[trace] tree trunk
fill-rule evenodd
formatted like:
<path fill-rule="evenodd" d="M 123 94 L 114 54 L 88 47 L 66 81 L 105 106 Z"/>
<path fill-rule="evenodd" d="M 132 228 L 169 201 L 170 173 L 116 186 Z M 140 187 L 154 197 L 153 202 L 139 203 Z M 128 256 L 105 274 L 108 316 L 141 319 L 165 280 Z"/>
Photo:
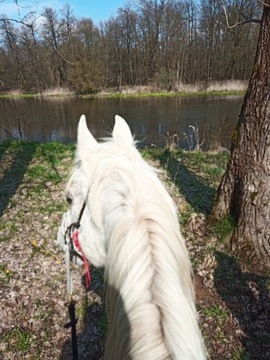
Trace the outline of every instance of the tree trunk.
<path fill-rule="evenodd" d="M 213 209 L 213 218 L 218 219 L 231 215 L 235 220 L 236 224 L 231 240 L 232 251 L 244 262 L 255 266 L 259 264 L 265 268 L 270 266 L 270 0 L 265 1 L 269 6 L 264 6 L 260 28 L 256 55 L 252 73 L 247 92 L 244 98 L 238 122 L 232 139 L 231 156 L 224 176 L 219 187 L 217 201 Z"/>

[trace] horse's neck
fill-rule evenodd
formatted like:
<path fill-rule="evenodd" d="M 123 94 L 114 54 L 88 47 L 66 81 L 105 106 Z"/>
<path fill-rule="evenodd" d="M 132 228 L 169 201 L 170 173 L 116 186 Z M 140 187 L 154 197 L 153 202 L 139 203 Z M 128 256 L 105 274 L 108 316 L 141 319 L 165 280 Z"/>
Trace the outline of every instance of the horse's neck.
<path fill-rule="evenodd" d="M 171 261 L 177 265 L 181 259 L 185 272 L 190 270 L 189 261 L 185 245 L 179 230 L 176 208 L 167 192 L 153 173 L 146 173 L 138 182 L 134 181 L 132 185 L 137 184 L 133 188 L 123 184 L 121 188 L 114 192 L 110 190 L 104 197 L 107 202 L 106 213 L 104 223 L 107 230 L 107 247 L 108 251 L 107 262 L 108 269 L 107 273 L 111 278 L 111 283 L 120 288 L 128 275 L 133 274 L 132 280 L 139 282 L 142 268 L 151 269 L 155 272 L 155 267 L 160 265 L 158 260 L 165 257 L 165 261 Z M 114 278 L 114 274 L 117 274 L 117 278 Z M 108 201 L 111 196 L 112 202 Z M 176 276 L 181 275 L 177 272 Z M 190 278 L 190 272 L 187 277 Z M 163 265 L 168 268 L 167 264 Z"/>
<path fill-rule="evenodd" d="M 133 354 L 132 359 L 177 359 L 181 358 L 190 359 L 204 359 L 203 346 L 195 315 L 195 308 L 193 300 L 193 287 L 191 281 L 189 257 L 179 230 L 176 212 L 171 199 L 155 176 L 151 174 L 137 183 L 138 187 L 119 212 L 119 216 L 113 227 L 108 244 L 106 271 L 108 286 L 108 291 L 107 295 L 109 318 L 111 325 L 109 339 L 113 340 L 109 346 L 122 347 L 122 352 L 116 349 L 118 358 L 125 358 L 125 352 L 130 350 Z"/>

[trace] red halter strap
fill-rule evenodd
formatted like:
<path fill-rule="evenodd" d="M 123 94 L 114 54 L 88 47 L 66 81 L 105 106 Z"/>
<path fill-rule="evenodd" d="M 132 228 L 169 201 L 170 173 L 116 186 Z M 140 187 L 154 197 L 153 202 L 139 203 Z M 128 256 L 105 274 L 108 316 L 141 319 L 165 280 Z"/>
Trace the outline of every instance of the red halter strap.
<path fill-rule="evenodd" d="M 82 249 L 81 245 L 79 241 L 79 229 L 75 230 L 72 236 L 72 239 L 74 244 L 81 254 L 81 255 L 83 259 L 85 272 L 86 278 L 86 287 L 88 290 L 91 281 L 91 277 L 89 264 Z"/>

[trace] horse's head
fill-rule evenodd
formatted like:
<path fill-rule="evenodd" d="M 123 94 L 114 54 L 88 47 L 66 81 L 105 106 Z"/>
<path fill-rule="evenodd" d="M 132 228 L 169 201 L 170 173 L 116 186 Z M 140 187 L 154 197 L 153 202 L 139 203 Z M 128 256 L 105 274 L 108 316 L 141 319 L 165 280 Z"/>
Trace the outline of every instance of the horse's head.
<path fill-rule="evenodd" d="M 70 204 L 70 208 L 63 216 L 62 222 L 58 232 L 58 243 L 63 247 L 72 240 L 70 234 L 74 229 L 70 224 L 75 224 L 79 229 L 79 238 L 82 249 L 87 259 L 94 265 L 98 267 L 105 265 L 107 247 L 106 240 L 109 238 L 112 225 L 121 215 L 124 210 L 127 195 L 132 190 L 126 185 L 127 181 L 121 176 L 121 169 L 127 160 L 130 162 L 130 158 L 140 160 L 140 157 L 136 155 L 137 151 L 133 145 L 133 138 L 127 123 L 119 116 L 115 116 L 115 124 L 111 138 L 102 143 L 98 143 L 87 128 L 86 120 L 84 115 L 82 115 L 78 124 L 77 145 L 74 168 L 65 190 L 65 197 Z M 80 255 L 80 250 L 74 245 L 74 250 Z"/>

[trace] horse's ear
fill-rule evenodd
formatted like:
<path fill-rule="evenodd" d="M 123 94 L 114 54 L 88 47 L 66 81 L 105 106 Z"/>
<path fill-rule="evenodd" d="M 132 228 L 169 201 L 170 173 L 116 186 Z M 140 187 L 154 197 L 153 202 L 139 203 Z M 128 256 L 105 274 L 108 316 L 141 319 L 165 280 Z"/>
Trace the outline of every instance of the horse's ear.
<path fill-rule="evenodd" d="M 89 130 L 87 126 L 86 119 L 85 115 L 81 115 L 78 126 L 77 139 L 77 148 L 78 154 L 81 158 L 85 153 L 86 155 L 89 151 L 91 152 L 96 151 L 99 145 Z"/>
<path fill-rule="evenodd" d="M 132 134 L 128 125 L 124 119 L 118 115 L 116 115 L 115 118 L 115 123 L 112 135 L 114 139 L 126 145 L 132 145 L 133 143 L 133 138 Z"/>

